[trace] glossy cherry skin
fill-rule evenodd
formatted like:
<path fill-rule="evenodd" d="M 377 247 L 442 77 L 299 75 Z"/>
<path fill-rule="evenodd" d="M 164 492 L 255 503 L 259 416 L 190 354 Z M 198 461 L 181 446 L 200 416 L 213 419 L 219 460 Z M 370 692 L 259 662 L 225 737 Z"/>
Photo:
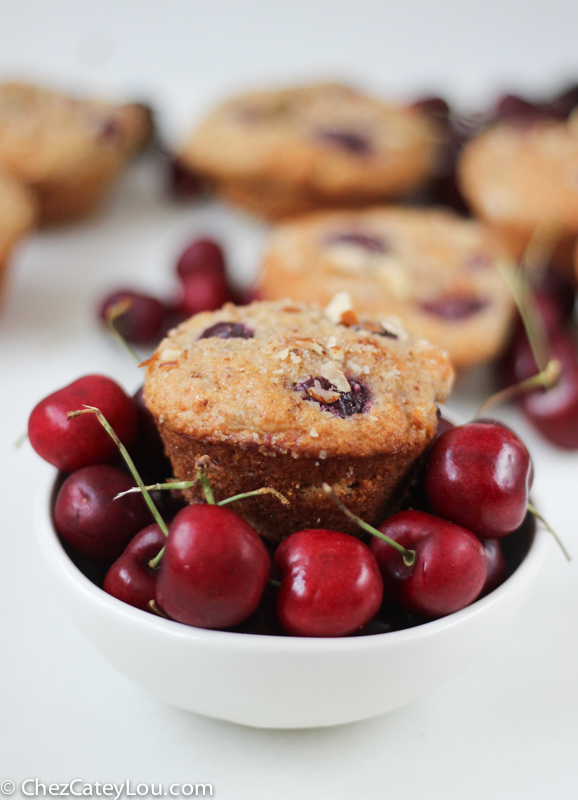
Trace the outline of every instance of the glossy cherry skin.
<path fill-rule="evenodd" d="M 78 470 L 66 479 L 57 496 L 54 511 L 55 527 L 62 538 L 81 555 L 97 563 L 112 564 L 122 553 L 131 539 L 151 521 L 151 514 L 140 493 L 134 493 L 115 500 L 116 495 L 135 486 L 134 481 L 125 473 L 109 465 L 95 465 Z"/>
<path fill-rule="evenodd" d="M 292 635 L 314 637 L 332 637 L 350 635 L 371 620 L 379 610 L 383 594 L 383 585 L 375 559 L 367 546 L 351 535 L 324 529 L 306 529 L 290 535 L 279 545 L 274 558 L 274 567 L 283 575 L 277 602 L 277 614 L 282 627 Z"/>
<path fill-rule="evenodd" d="M 403 511 L 391 517 L 379 526 L 379 530 L 408 549 L 416 551 L 415 563 L 410 568 L 404 563 L 402 555 L 385 541 L 374 537 L 370 543 L 370 548 L 375 557 L 382 575 L 386 597 L 408 612 L 429 618 L 441 617 L 457 611 L 473 602 L 480 594 L 487 575 L 487 562 L 483 546 L 478 538 L 469 531 L 433 515 L 419 511 Z"/>
<path fill-rule="evenodd" d="M 150 612 L 150 601 L 154 600 L 157 580 L 157 571 L 149 567 L 149 562 L 156 557 L 166 543 L 166 538 L 157 524 L 152 524 L 140 531 L 129 543 L 122 555 L 114 562 L 105 575 L 103 586 L 104 591 L 122 601 L 135 607 Z"/>
<path fill-rule="evenodd" d="M 82 409 L 86 405 L 99 408 L 126 447 L 130 448 L 135 440 L 137 429 L 137 411 L 130 397 L 110 378 L 99 375 L 88 375 L 49 395 L 34 408 L 29 419 L 28 432 L 31 445 L 41 457 L 64 472 L 72 472 L 88 465 L 114 462 L 119 456 L 118 448 L 93 413 L 67 420 L 67 412 Z"/>
<path fill-rule="evenodd" d="M 224 255 L 222 250 L 218 243 L 211 239 L 200 239 L 195 241 L 183 252 L 178 261 L 177 266 L 177 273 L 181 280 L 185 281 L 192 275 L 201 273 L 206 274 L 216 274 L 225 280 L 226 269 Z"/>
<path fill-rule="evenodd" d="M 514 531 L 523 521 L 527 508 L 531 476 L 531 461 L 527 448 L 513 432 L 502 426 L 475 422 L 455 427 L 441 435 L 434 444 L 428 456 L 425 478 L 426 495 L 434 513 L 471 531 L 482 538 L 500 538 Z"/>
<path fill-rule="evenodd" d="M 487 575 L 479 597 L 484 597 L 500 585 L 504 580 L 506 576 L 506 562 L 498 539 L 487 539 L 482 541 L 487 561 Z"/>
<path fill-rule="evenodd" d="M 269 577 L 270 559 L 265 546 L 256 531 L 243 519 L 227 508 L 214 505 L 196 504 L 185 508 L 177 514 L 170 526 L 165 551 L 160 564 L 156 592 L 156 602 L 172 619 L 201 628 L 220 629 L 234 626 L 246 619 L 257 609 Z"/>
<path fill-rule="evenodd" d="M 113 323 L 114 327 L 125 340 L 134 344 L 145 344 L 156 341 L 160 336 L 166 314 L 166 309 L 162 302 L 151 295 L 127 289 L 117 291 L 106 298 L 103 302 L 99 313 L 102 320 L 107 322 L 108 315 L 113 307 L 123 302 L 130 303 L 125 311 L 114 318 Z"/>

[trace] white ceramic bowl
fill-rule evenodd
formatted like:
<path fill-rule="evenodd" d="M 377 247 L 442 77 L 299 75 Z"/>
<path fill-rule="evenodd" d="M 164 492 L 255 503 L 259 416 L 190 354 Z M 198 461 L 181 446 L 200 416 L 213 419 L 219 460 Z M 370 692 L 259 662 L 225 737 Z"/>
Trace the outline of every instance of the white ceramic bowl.
<path fill-rule="evenodd" d="M 324 639 L 269 636 L 197 629 L 140 611 L 106 594 L 83 575 L 66 554 L 53 527 L 50 511 L 55 479 L 53 472 L 39 493 L 36 509 L 36 535 L 57 589 L 75 623 L 107 661 L 132 680 L 173 705 L 206 715 L 251 726 L 274 728 L 291 728 L 328 726 L 372 717 L 402 706 L 458 672 L 480 652 L 511 622 L 523 605 L 541 565 L 548 545 L 548 534 L 537 532 L 524 560 L 508 580 L 488 596 L 450 616 L 406 630 L 351 638 Z"/>

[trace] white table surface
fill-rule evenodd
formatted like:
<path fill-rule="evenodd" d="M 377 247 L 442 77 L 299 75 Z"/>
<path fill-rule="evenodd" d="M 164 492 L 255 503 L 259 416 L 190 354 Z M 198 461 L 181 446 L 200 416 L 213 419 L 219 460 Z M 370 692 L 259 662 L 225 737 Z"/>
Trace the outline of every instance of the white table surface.
<path fill-rule="evenodd" d="M 531 598 L 521 616 L 486 653 L 460 675 L 409 706 L 375 720 L 331 729 L 286 732 L 248 729 L 196 716 L 168 706 L 140 690 L 110 668 L 73 627 L 54 595 L 34 540 L 32 508 L 35 489 L 48 469 L 27 445 L 14 449 L 32 408 L 42 396 L 83 374 L 100 370 L 134 391 L 140 378 L 127 356 L 103 336 L 95 320 L 95 302 L 121 283 L 170 294 L 175 257 L 190 238 L 208 233 L 222 239 L 238 280 L 249 280 L 254 272 L 263 232 L 256 223 L 224 208 L 175 204 L 163 194 L 161 165 L 150 158 L 129 170 L 99 215 L 78 225 L 34 234 L 14 258 L 10 295 L 0 317 L 0 543 L 0 781 L 84 782 L 179 783 L 212 783 L 215 797 L 230 799 L 387 797 L 393 800 L 535 800 L 550 797 L 562 800 L 578 797 L 578 582 L 576 562 L 568 565 L 553 545 Z M 68 86 L 151 99 L 159 110 L 167 139 L 175 141 L 202 109 L 233 88 L 316 77 L 347 77 L 392 96 L 416 95 L 427 89 L 441 90 L 464 103 L 491 96 L 496 87 L 547 89 L 578 73 L 577 6 L 568 2 L 403 2 L 300 0 L 285 4 L 255 0 L 93 2 L 0 0 L 0 76 L 24 76 Z M 537 438 L 511 408 L 501 414 L 527 441 L 536 465 L 536 494 L 545 513 L 578 558 L 577 504 L 578 454 L 562 453 Z M 489 390 L 484 372 L 463 379 L 449 405 L 467 417 Z"/>

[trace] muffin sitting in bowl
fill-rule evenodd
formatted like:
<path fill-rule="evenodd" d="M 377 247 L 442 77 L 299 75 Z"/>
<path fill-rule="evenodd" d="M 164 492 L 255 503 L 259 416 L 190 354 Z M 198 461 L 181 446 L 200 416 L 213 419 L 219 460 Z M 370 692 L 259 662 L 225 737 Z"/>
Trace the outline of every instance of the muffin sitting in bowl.
<path fill-rule="evenodd" d="M 195 479 L 197 459 L 208 455 L 213 465 L 210 477 L 216 500 L 266 486 L 281 492 L 290 503 L 286 506 L 270 494 L 239 501 L 238 510 L 260 533 L 275 541 L 303 527 L 319 527 L 359 534 L 359 529 L 345 517 L 323 491 L 322 483 L 329 483 L 342 501 L 371 524 L 379 521 L 396 500 L 412 466 L 437 432 L 437 402 L 443 402 L 452 384 L 453 370 L 446 355 L 428 342 L 410 337 L 398 323 L 359 321 L 343 297 L 324 310 L 290 301 L 257 302 L 245 307 L 226 305 L 218 311 L 198 314 L 170 333 L 161 343 L 149 363 L 145 383 L 145 401 L 156 420 L 177 479 Z M 190 501 L 202 499 L 200 486 L 186 491 Z"/>

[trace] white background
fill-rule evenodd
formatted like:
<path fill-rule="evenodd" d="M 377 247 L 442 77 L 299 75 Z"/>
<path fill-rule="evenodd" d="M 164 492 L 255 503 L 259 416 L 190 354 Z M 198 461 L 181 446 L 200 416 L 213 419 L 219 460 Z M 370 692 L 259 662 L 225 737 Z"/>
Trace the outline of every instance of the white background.
<path fill-rule="evenodd" d="M 27 444 L 15 451 L 14 445 L 34 404 L 49 392 L 87 372 L 107 372 L 133 391 L 140 383 L 132 364 L 99 330 L 93 313 L 97 299 L 121 283 L 170 294 L 175 257 L 187 240 L 200 233 L 220 236 L 238 278 L 248 280 L 254 271 L 262 231 L 245 217 L 209 206 L 178 206 L 164 196 L 161 163 L 150 161 L 132 167 L 98 216 L 75 226 L 37 233 L 21 247 L 14 261 L 10 295 L 0 317 L 0 737 L 0 780 L 84 781 L 213 783 L 216 797 L 228 799 L 387 797 L 393 800 L 520 800 L 576 798 L 578 790 L 578 575 L 553 546 L 524 613 L 485 655 L 458 677 L 405 708 L 372 721 L 332 729 L 290 732 L 253 730 L 203 718 L 170 707 L 142 692 L 102 661 L 69 622 L 53 593 L 34 541 L 31 501 L 47 469 Z M 460 2 L 300 0 L 284 3 L 261 0 L 98 0 L 0 0 L 0 77 L 18 77 L 130 99 L 149 99 L 158 110 L 165 139 L 174 143 L 205 108 L 235 89 L 315 78 L 343 78 L 392 97 L 414 97 L 432 89 L 473 108 L 502 88 L 543 92 L 578 74 L 578 7 L 569 0 Z M 538 440 L 509 408 L 502 415 L 526 438 L 535 459 L 537 493 L 544 512 L 578 558 L 577 508 L 578 456 L 561 452 Z M 467 416 L 489 389 L 483 373 L 461 382 L 450 405 Z"/>

